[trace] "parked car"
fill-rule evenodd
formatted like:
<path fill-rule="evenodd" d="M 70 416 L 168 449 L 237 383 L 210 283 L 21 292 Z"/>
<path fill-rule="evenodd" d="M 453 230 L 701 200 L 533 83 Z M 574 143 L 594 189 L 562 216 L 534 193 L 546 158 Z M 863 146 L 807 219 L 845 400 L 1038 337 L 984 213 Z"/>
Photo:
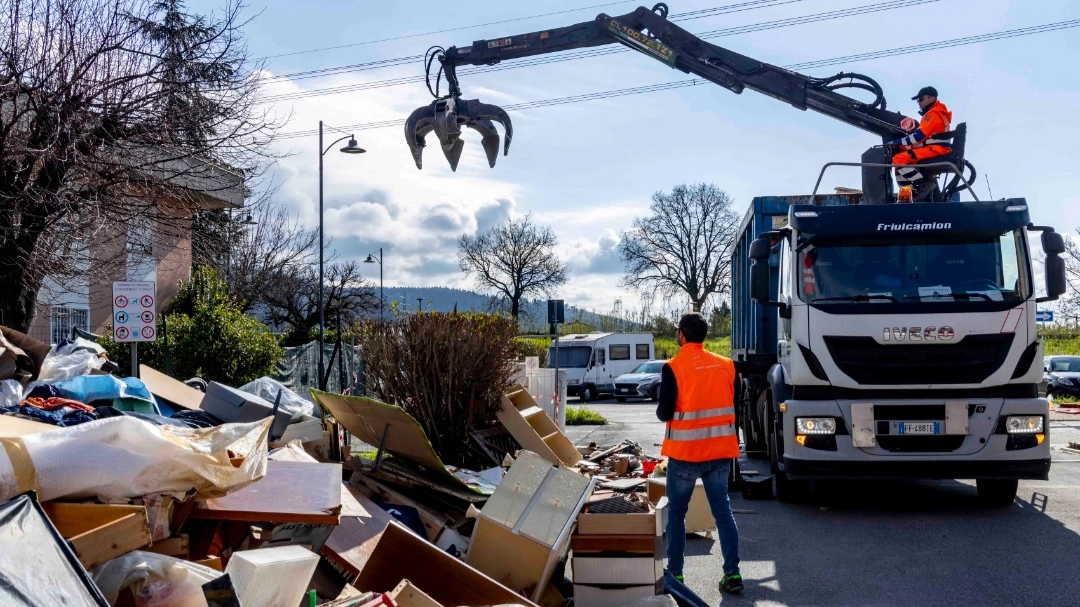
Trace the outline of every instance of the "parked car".
<path fill-rule="evenodd" d="M 1080 356 L 1046 356 L 1044 360 L 1044 376 L 1043 381 L 1045 394 L 1049 398 L 1060 395 L 1065 395 L 1075 397 L 1080 397 Z"/>
<path fill-rule="evenodd" d="M 614 388 L 614 396 L 618 402 L 624 402 L 629 398 L 645 398 L 654 401 L 658 400 L 661 378 L 661 370 L 667 360 L 652 360 L 641 364 L 628 373 L 619 376 L 615 379 Z"/>

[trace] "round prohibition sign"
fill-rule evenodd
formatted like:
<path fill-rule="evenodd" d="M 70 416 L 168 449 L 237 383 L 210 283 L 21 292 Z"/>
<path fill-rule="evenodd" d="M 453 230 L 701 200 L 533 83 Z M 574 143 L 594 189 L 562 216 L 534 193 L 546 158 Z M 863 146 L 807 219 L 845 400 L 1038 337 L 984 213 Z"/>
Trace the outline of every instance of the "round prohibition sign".
<path fill-rule="evenodd" d="M 120 326 L 115 329 L 114 333 L 117 339 L 122 340 L 129 338 L 130 333 L 128 327 Z"/>
<path fill-rule="evenodd" d="M 147 326 L 142 328 L 141 332 L 141 336 L 145 339 L 154 339 L 155 328 L 151 326 Z"/>
<path fill-rule="evenodd" d="M 155 318 L 155 313 L 150 310 L 145 310 L 140 314 L 140 318 L 143 323 L 152 323 Z"/>
<path fill-rule="evenodd" d="M 129 301 L 127 297 L 123 295 L 120 295 L 115 298 L 114 303 L 115 307 L 122 308 L 128 306 Z"/>
<path fill-rule="evenodd" d="M 150 295 L 147 294 L 142 296 L 139 301 L 141 306 L 149 308 L 154 305 L 154 298 Z"/>

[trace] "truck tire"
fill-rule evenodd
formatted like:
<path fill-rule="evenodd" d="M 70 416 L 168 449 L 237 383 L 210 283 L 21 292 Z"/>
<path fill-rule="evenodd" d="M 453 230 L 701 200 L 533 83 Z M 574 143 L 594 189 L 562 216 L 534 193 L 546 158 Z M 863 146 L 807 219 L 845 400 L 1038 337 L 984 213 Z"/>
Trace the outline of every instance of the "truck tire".
<path fill-rule="evenodd" d="M 756 400 L 756 402 L 748 407 L 742 423 L 742 429 L 747 457 L 754 460 L 765 460 L 769 458 L 767 433 L 762 422 L 761 414 L 769 405 L 765 392 Z"/>
<path fill-rule="evenodd" d="M 582 403 L 586 403 L 591 401 L 596 400 L 597 394 L 596 388 L 591 385 L 586 385 L 581 388 L 579 398 Z"/>
<path fill-rule="evenodd" d="M 770 459 L 771 470 L 775 480 L 775 491 L 778 500 L 784 503 L 798 504 L 803 502 L 807 499 L 809 492 L 809 481 L 789 479 L 785 472 L 779 470 L 779 452 L 778 445 L 780 440 L 773 417 L 773 412 L 770 393 L 766 392 L 762 397 L 768 399 L 765 404 L 766 424 L 768 431 L 768 451 Z"/>
<path fill-rule="evenodd" d="M 990 506 L 1003 506 L 1012 504 L 1016 496 L 1018 488 L 1018 480 L 1014 479 L 977 479 L 976 483 L 979 500 L 984 504 Z"/>

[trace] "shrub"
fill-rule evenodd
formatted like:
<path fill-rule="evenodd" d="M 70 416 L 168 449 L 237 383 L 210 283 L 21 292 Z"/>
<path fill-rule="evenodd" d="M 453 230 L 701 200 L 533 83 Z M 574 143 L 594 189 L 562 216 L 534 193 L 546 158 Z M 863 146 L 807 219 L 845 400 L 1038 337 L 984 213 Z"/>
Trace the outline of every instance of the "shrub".
<path fill-rule="evenodd" d="M 517 326 L 513 319 L 495 315 L 456 313 L 420 313 L 399 317 L 385 322 L 365 321 L 358 326 L 358 341 L 365 363 L 365 377 L 368 393 L 385 402 L 400 406 L 418 421 L 426 433 L 435 451 L 445 463 L 476 469 L 485 463 L 470 460 L 468 427 L 472 424 L 494 420 L 501 398 L 510 383 L 519 346 L 516 336 Z"/>
<path fill-rule="evenodd" d="M 158 317 L 157 325 L 158 341 L 139 344 L 139 362 L 164 370 L 166 357 L 165 338 L 167 334 L 172 375 L 184 379 L 196 376 L 234 386 L 239 386 L 259 377 L 272 374 L 276 363 L 284 353 L 277 339 L 258 319 L 242 312 L 229 296 L 226 284 L 208 267 L 195 268 L 191 281 L 183 281 L 171 307 L 172 313 Z M 130 348 L 128 344 L 113 342 L 111 328 L 101 341 L 110 358 L 120 364 L 121 372 L 130 373 Z"/>
<path fill-rule="evenodd" d="M 607 420 L 601 414 L 585 406 L 568 406 L 566 409 L 566 425 L 607 425 Z"/>

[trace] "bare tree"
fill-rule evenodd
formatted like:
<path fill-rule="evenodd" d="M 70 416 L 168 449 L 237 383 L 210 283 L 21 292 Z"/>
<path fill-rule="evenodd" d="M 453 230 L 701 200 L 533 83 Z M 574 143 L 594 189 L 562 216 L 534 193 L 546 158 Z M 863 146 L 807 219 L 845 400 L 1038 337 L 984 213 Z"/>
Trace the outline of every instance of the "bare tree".
<path fill-rule="evenodd" d="M 528 295 L 548 293 L 567 281 L 567 266 L 558 259 L 555 253 L 557 239 L 552 229 L 534 224 L 530 214 L 518 220 L 509 220 L 475 236 L 463 235 L 459 241 L 459 263 L 462 271 L 473 276 L 480 288 L 499 297 L 505 297 L 509 303 L 511 317 L 517 320 L 521 312 L 521 300 Z"/>
<path fill-rule="evenodd" d="M 208 211 L 198 212 L 193 220 L 193 264 L 212 266 L 226 282 L 232 295 L 245 311 L 250 311 L 259 304 L 279 296 L 281 281 L 291 284 L 311 278 L 311 269 L 318 261 L 318 229 L 305 227 L 285 205 L 266 197 L 238 212 Z"/>
<path fill-rule="evenodd" d="M 731 270 L 730 253 L 740 217 L 732 209 L 733 200 L 722 190 L 712 184 L 677 185 L 670 193 L 656 192 L 653 196 L 649 216 L 635 219 L 632 227 L 623 237 L 619 245 L 619 253 L 625 264 L 624 285 L 641 291 L 673 296 L 681 293 L 689 297 L 695 311 L 700 311 L 711 295 L 723 295 L 730 290 Z"/>
<path fill-rule="evenodd" d="M 1075 294 L 1080 293 L 1080 245 L 1074 237 L 1066 237 L 1066 251 L 1064 256 L 1070 294 L 1057 303 L 1058 314 L 1061 318 L 1061 322 L 1070 326 L 1080 325 L 1080 302 Z M 1077 236 L 1080 236 L 1080 229 L 1077 229 Z"/>
<path fill-rule="evenodd" d="M 307 264 L 299 268 L 286 268 L 267 283 L 275 287 L 259 296 L 259 302 L 267 306 L 268 320 L 274 325 L 287 325 L 296 333 L 305 336 L 318 326 L 319 321 L 317 268 Z M 378 291 L 371 283 L 363 279 L 359 264 L 355 260 L 330 264 L 325 268 L 324 299 L 326 329 L 348 328 L 362 318 L 367 311 L 378 310 L 379 302 Z"/>
<path fill-rule="evenodd" d="M 241 35 L 243 6 L 230 0 L 217 15 L 207 18 L 187 14 L 179 0 L 0 0 L 0 314 L 5 324 L 25 330 L 31 324 L 38 292 L 45 283 L 86 282 L 91 272 L 106 277 L 127 262 L 131 250 L 152 253 L 161 236 L 186 236 L 192 211 L 205 206 L 206 195 L 235 190 L 242 180 L 250 185 L 269 161 L 268 146 L 279 123 L 258 104 L 261 66 L 249 62 Z M 97 247 L 93 257 L 88 244 L 116 240 L 121 246 Z M 153 220 L 156 230 L 131 229 Z"/>

